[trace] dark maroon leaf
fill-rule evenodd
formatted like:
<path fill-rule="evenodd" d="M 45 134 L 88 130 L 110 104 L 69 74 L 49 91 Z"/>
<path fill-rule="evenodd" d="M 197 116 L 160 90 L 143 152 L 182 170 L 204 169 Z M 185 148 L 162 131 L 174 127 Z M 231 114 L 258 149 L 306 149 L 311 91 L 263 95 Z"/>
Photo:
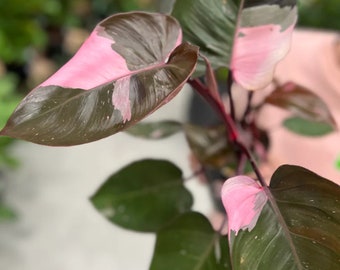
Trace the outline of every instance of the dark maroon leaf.
<path fill-rule="evenodd" d="M 335 121 L 330 112 L 327 106 L 324 102 L 320 97 L 309 90 L 301 86 L 294 83 L 289 82 L 279 87 L 268 96 L 265 101 L 270 104 L 287 110 L 291 112 L 296 116 L 309 120 L 321 123 L 325 123 L 335 127 L 336 125 Z"/>

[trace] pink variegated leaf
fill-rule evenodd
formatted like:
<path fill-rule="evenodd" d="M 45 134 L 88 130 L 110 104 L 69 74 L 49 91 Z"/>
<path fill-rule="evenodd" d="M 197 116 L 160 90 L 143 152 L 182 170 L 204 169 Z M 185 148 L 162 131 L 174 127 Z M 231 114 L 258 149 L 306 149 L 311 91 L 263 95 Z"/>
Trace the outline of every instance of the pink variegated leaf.
<path fill-rule="evenodd" d="M 139 12 L 133 12 L 114 15 L 100 22 L 72 59 L 48 79 L 31 91 L 19 105 L 0 134 L 22 139 L 40 144 L 60 146 L 81 144 L 97 140 L 111 135 L 134 124 L 173 98 L 181 89 L 195 68 L 198 54 L 198 47 L 185 43 L 181 45 L 182 35 L 181 28 L 175 19 L 169 16 L 160 14 Z"/>
<path fill-rule="evenodd" d="M 296 0 L 230 0 L 226 1 L 214 0 L 207 1 L 203 0 L 176 0 L 172 13 L 179 21 L 183 29 L 184 39 L 199 46 L 201 53 L 205 55 L 210 61 L 213 68 L 224 67 L 228 67 L 233 71 L 234 80 L 244 88 L 250 90 L 256 90 L 264 87 L 271 82 L 276 64 L 285 56 L 288 51 L 290 44 L 291 35 L 297 19 L 297 15 Z M 198 66 L 196 75 L 203 74 L 204 68 L 204 64 L 202 60 Z"/>
<path fill-rule="evenodd" d="M 228 234 L 231 259 L 234 269 L 250 269 L 254 270 L 273 269 L 280 269 L 285 270 L 296 269 L 300 270 L 307 269 L 337 269 L 340 258 L 340 232 L 339 219 L 340 203 L 339 199 L 340 187 L 336 184 L 304 168 L 296 166 L 284 165 L 277 169 L 273 175 L 269 187 L 260 187 L 255 180 L 245 176 L 237 176 L 226 181 L 222 189 L 222 200 L 228 216 L 229 236 Z"/>

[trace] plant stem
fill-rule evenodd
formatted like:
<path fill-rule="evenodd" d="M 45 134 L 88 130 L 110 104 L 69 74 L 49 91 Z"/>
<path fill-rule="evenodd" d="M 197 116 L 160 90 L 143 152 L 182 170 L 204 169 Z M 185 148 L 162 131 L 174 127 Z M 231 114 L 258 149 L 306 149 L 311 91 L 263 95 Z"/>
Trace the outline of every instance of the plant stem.
<path fill-rule="evenodd" d="M 232 92 L 232 86 L 233 82 L 232 75 L 232 71 L 229 71 L 227 81 L 227 91 L 229 99 L 230 113 L 230 115 L 234 122 L 236 119 L 235 113 L 235 109 L 234 102 Z"/>
<path fill-rule="evenodd" d="M 263 187 L 268 187 L 261 173 L 260 172 L 255 160 L 250 152 L 246 146 L 240 141 L 239 142 L 239 137 L 235 122 L 230 115 L 225 112 L 224 106 L 220 98 L 218 101 L 210 92 L 208 88 L 200 81 L 197 79 L 193 79 L 188 81 L 189 84 L 209 103 L 217 112 L 222 118 L 227 128 L 227 135 L 229 143 L 235 146 L 235 150 L 240 152 L 246 156 L 250 163 L 259 181 Z"/>
<path fill-rule="evenodd" d="M 248 91 L 247 102 L 247 106 L 241 119 L 241 124 L 245 124 L 246 122 L 247 117 L 252 110 L 251 104 L 252 98 L 253 100 L 254 93 L 255 92 L 251 91 L 249 93 Z"/>
<path fill-rule="evenodd" d="M 230 115 L 226 113 L 223 103 L 219 100 L 218 100 L 212 95 L 211 94 L 209 90 L 202 82 L 197 79 L 192 79 L 194 80 L 189 80 L 188 82 L 205 100 L 212 106 L 221 117 L 226 125 L 227 127 L 228 139 L 230 143 L 232 143 L 237 140 L 238 136 L 238 133 L 233 120 L 230 116 Z"/>
<path fill-rule="evenodd" d="M 256 176 L 258 180 L 261 184 L 261 186 L 266 187 L 267 187 L 267 185 L 257 165 L 255 160 L 250 152 L 246 146 L 244 146 L 244 144 L 238 141 L 235 141 L 235 145 L 239 148 L 242 153 L 245 154 L 253 169 Z"/>

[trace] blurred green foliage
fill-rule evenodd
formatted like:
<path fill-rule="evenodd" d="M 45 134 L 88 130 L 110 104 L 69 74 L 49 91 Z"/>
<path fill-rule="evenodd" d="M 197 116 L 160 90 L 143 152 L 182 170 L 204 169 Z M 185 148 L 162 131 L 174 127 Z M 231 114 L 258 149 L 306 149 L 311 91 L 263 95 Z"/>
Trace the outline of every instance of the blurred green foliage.
<path fill-rule="evenodd" d="M 7 221 L 9 221 L 15 219 L 16 215 L 13 211 L 13 210 L 8 207 L 0 201 L 0 222 Z"/>
<path fill-rule="evenodd" d="M 72 22 L 72 14 L 70 14 L 70 1 L 60 0 L 32 0 L 28 1 L 16 0 L 0 0 L 0 58 L 4 63 L 13 62 L 24 62 L 26 49 L 32 46 L 41 49 L 47 45 L 48 37 L 45 28 L 49 25 L 61 25 Z"/>
<path fill-rule="evenodd" d="M 16 92 L 17 83 L 18 83 L 17 77 L 13 74 L 6 74 L 0 77 L 0 106 L 1 110 L 0 119 L 0 129 L 5 126 L 7 120 L 21 99 L 21 95 Z M 16 160 L 10 155 L 8 151 L 8 147 L 13 140 L 9 138 L 5 137 L 0 137 L 0 169 L 5 166 L 15 167 L 17 164 Z"/>
<path fill-rule="evenodd" d="M 299 0 L 299 26 L 317 28 L 325 29 L 340 30 L 340 18 L 339 20 L 340 12 L 340 0 Z"/>

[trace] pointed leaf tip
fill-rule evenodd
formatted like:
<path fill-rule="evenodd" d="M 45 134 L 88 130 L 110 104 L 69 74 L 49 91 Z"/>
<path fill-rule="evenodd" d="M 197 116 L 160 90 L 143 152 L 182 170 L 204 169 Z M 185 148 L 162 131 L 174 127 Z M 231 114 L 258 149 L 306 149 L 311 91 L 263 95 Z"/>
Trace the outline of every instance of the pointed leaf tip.
<path fill-rule="evenodd" d="M 236 177 L 229 178 L 224 184 L 222 188 L 221 195 L 222 201 L 228 217 L 229 236 L 231 231 L 234 231 L 236 236 L 240 229 L 241 230 L 246 230 L 251 231 L 255 226 L 262 210 L 267 201 L 267 196 L 262 188 L 256 181 L 249 177 L 245 176 L 234 176 Z"/>

